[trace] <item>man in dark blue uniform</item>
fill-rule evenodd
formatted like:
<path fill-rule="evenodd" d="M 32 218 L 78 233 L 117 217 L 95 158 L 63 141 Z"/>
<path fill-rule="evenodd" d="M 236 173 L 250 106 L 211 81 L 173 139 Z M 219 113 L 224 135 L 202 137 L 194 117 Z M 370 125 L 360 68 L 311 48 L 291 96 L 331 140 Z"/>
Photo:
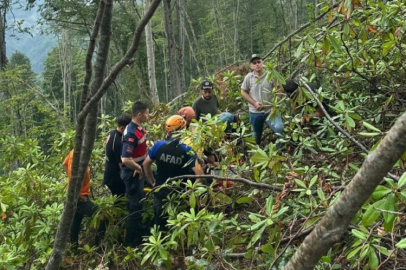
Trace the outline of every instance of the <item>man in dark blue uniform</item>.
<path fill-rule="evenodd" d="M 127 246 L 134 247 L 142 243 L 141 235 L 142 227 L 142 205 L 140 201 L 144 195 L 143 189 L 144 187 L 142 164 L 147 155 L 146 132 L 141 125 L 147 121 L 149 117 L 149 107 L 144 103 L 137 101 L 132 106 L 132 120 L 127 126 L 123 134 L 123 143 L 121 155 L 123 164 L 121 173 L 121 177 L 126 187 L 126 191 L 129 201 L 129 215 L 126 221 L 126 232 L 125 245 Z"/>
<path fill-rule="evenodd" d="M 189 174 L 193 173 L 197 175 L 203 175 L 203 171 L 196 155 L 192 148 L 168 136 L 166 140 L 156 142 L 152 149 L 149 151 L 148 155 L 143 164 L 145 173 L 152 186 L 158 186 L 164 184 L 168 178 Z M 159 226 L 161 230 L 165 230 L 165 227 L 167 218 L 162 215 L 162 211 L 163 201 L 170 192 L 170 188 L 163 188 L 159 191 L 154 193 L 154 208 L 155 216 L 154 221 L 155 225 Z M 182 116 L 178 115 L 175 115 L 170 117 L 166 120 L 165 127 L 169 135 L 180 130 L 186 126 L 186 122 Z M 152 165 L 155 161 L 157 168 L 156 174 L 154 178 L 152 170 Z"/>
<path fill-rule="evenodd" d="M 112 194 L 118 197 L 124 196 L 125 192 L 125 185 L 123 181 L 120 176 L 120 173 L 122 165 L 121 157 L 122 145 L 122 134 L 127 126 L 131 121 L 131 115 L 125 114 L 120 116 L 117 120 L 117 128 L 110 132 L 106 140 L 106 158 L 104 174 L 103 182 L 110 190 Z"/>

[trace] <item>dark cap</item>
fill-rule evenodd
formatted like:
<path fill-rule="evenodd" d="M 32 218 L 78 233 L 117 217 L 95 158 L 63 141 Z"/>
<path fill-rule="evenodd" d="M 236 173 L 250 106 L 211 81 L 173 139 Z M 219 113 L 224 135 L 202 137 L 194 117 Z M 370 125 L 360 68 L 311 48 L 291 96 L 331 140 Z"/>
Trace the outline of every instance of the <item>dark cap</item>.
<path fill-rule="evenodd" d="M 258 54 L 252 54 L 250 58 L 250 62 L 251 62 L 255 59 L 257 59 L 257 58 L 262 60 L 261 56 Z"/>
<path fill-rule="evenodd" d="M 205 80 L 201 83 L 201 89 L 212 89 L 213 87 L 213 86 L 212 82 Z"/>

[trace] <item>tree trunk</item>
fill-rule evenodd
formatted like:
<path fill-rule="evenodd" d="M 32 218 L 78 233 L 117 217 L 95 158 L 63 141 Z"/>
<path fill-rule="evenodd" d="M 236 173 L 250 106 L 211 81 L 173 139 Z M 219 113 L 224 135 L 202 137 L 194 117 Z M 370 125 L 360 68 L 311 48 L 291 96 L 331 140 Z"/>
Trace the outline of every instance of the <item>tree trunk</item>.
<path fill-rule="evenodd" d="M 171 0 L 163 0 L 164 11 L 165 17 L 165 30 L 166 32 L 168 45 L 169 63 L 170 72 L 169 77 L 169 91 L 171 95 L 170 99 L 177 96 L 181 94 L 180 84 L 180 77 L 178 71 L 178 66 L 176 54 L 176 46 L 174 37 L 172 19 Z"/>
<path fill-rule="evenodd" d="M 306 237 L 304 241 L 285 267 L 284 270 L 302 270 L 313 269 L 320 259 L 335 243 L 339 242 L 342 236 L 346 231 L 352 219 L 394 165 L 406 150 L 406 113 L 404 113 L 396 122 L 385 137 L 381 142 L 376 150 L 368 155 L 362 166 L 336 202 L 328 209 L 326 214 L 316 226 L 312 233 Z"/>
<path fill-rule="evenodd" d="M 318 10 L 317 12 L 318 8 L 318 0 L 314 0 L 314 17 L 316 18 L 318 15 Z"/>
<path fill-rule="evenodd" d="M 59 57 L 62 77 L 63 89 L 63 115 L 69 117 L 68 113 L 69 113 L 70 102 L 71 78 L 71 74 L 72 58 L 70 48 L 70 39 L 69 34 L 67 30 L 63 30 L 62 35 L 62 39 L 59 43 Z"/>
<path fill-rule="evenodd" d="M 196 48 L 196 52 L 199 53 L 200 51 L 199 46 L 199 42 L 197 41 L 196 34 L 195 34 L 192 22 L 188 14 L 187 10 L 186 1 L 183 0 L 183 6 L 184 8 L 182 9 L 184 17 L 186 20 L 189 26 L 192 36 L 192 40 L 190 40 L 187 30 L 185 26 L 185 33 L 187 40 L 188 38 L 190 50 L 195 63 L 194 63 L 197 70 L 198 74 L 201 74 L 200 67 L 200 61 L 197 60 L 196 55 L 194 48 Z M 193 77 L 192 73 L 191 73 L 190 77 Z"/>
<path fill-rule="evenodd" d="M 0 70 L 2 70 L 6 65 L 8 61 L 7 59 L 6 52 L 6 43 L 5 39 L 6 23 L 6 15 L 8 7 L 8 0 L 5 0 L 0 8 Z"/>
<path fill-rule="evenodd" d="M 178 42 L 179 46 L 178 47 L 177 58 L 179 65 L 179 69 L 178 69 L 180 81 L 179 83 L 180 89 L 180 94 L 184 92 L 185 90 L 185 80 L 184 59 L 184 54 L 185 50 L 184 48 L 185 42 L 185 38 L 183 30 L 184 30 L 184 21 L 183 17 L 181 13 L 182 7 L 180 1 L 176 1 L 176 12 L 178 23 L 178 27 L 179 35 Z"/>
<path fill-rule="evenodd" d="M 168 61 L 166 51 L 167 50 L 163 47 L 162 46 L 164 61 L 164 71 L 163 69 L 164 76 L 164 80 L 165 96 L 165 100 L 167 104 L 169 101 L 169 89 L 168 76 L 169 78 L 168 71 Z"/>
<path fill-rule="evenodd" d="M 151 100 L 154 105 L 158 105 L 159 103 L 159 99 L 156 80 L 155 67 L 155 61 L 154 46 L 153 42 L 152 31 L 151 22 L 150 22 L 145 26 L 146 46 L 147 53 L 148 73 Z M 145 13 L 148 9 L 150 0 L 143 0 L 144 11 L 144 15 L 146 14 Z"/>
<path fill-rule="evenodd" d="M 236 3 L 235 8 L 233 14 L 234 33 L 233 50 L 233 62 L 236 63 L 237 61 L 237 55 L 239 55 L 238 42 L 238 25 L 239 9 L 240 1 L 238 0 L 236 0 Z"/>
<path fill-rule="evenodd" d="M 221 15 L 218 9 L 218 5 L 217 0 L 213 0 L 213 5 L 214 13 L 217 25 L 217 27 L 221 30 L 223 47 L 222 52 L 223 50 L 224 56 L 224 60 L 221 53 L 220 54 L 220 55 L 213 54 L 212 53 L 213 57 L 218 58 L 219 61 L 217 62 L 219 66 L 224 66 L 227 61 L 227 51 L 226 46 L 227 42 L 226 40 L 226 36 L 225 36 L 227 32 L 223 25 L 221 21 Z M 214 58 L 214 63 L 216 62 Z"/>
<path fill-rule="evenodd" d="M 112 10 L 113 0 L 99 1 L 99 7 L 89 45 L 86 57 L 86 74 L 82 93 L 80 111 L 77 117 L 77 121 L 75 139 L 75 150 L 72 163 L 72 175 L 69 186 L 65 205 L 55 238 L 53 251 L 46 267 L 47 270 L 57 270 L 62 260 L 78 198 L 85 172 L 88 166 L 95 139 L 97 118 L 98 103 L 109 87 L 117 77 L 120 71 L 126 66 L 132 63 L 132 58 L 139 45 L 142 31 L 157 8 L 161 0 L 154 0 L 151 5 L 149 10 L 139 22 L 137 28 L 135 29 L 132 43 L 125 55 L 112 69 L 107 77 L 104 76 L 107 62 L 111 36 L 111 30 Z M 98 49 L 98 53 L 95 65 L 95 74 L 90 93 L 89 92 L 89 86 L 92 76 L 91 62 L 99 29 L 100 29 L 100 36 Z"/>

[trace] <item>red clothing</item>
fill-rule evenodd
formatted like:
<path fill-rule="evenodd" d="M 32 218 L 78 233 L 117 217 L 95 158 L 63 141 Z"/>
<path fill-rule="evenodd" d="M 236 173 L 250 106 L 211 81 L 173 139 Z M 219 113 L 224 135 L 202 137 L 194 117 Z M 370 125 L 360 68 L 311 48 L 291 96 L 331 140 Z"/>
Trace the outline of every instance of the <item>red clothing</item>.
<path fill-rule="evenodd" d="M 127 158 L 131 156 L 136 163 L 141 163 L 145 159 L 147 154 L 146 133 L 145 129 L 144 129 L 133 122 L 131 122 L 126 128 L 123 134 L 123 144 L 121 156 Z"/>

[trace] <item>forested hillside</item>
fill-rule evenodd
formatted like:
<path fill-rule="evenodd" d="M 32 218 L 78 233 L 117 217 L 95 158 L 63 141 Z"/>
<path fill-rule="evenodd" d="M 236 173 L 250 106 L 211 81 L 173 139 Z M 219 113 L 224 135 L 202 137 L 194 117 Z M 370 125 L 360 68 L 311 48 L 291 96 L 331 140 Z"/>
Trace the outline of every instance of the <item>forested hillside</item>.
<path fill-rule="evenodd" d="M 11 57 L 12 54 L 18 51 L 23 53 L 30 59 L 32 70 L 37 73 L 41 73 L 44 68 L 44 62 L 47 56 L 52 47 L 56 46 L 56 40 L 51 35 L 47 35 L 46 26 L 37 24 L 38 20 L 41 18 L 35 6 L 31 9 L 26 9 L 26 3 L 14 2 L 11 6 L 10 10 L 12 11 L 6 14 L 7 21 L 6 38 L 7 57 Z M 37 2 L 42 3 L 42 0 Z"/>
<path fill-rule="evenodd" d="M 8 0 L 0 8 L 0 69 L 0 269 L 341 269 L 404 269 L 406 253 L 405 220 L 406 149 L 405 28 L 406 4 L 400 0 L 293 1 L 259 0 L 190 1 L 186 0 L 100 1 L 77 0 L 67 1 L 17 1 L 17 3 L 38 10 L 43 26 L 57 37 L 57 43 L 47 55 L 42 74 L 33 72 L 34 63 L 22 52 L 8 54 L 4 46 L 5 16 L 17 11 Z M 149 148 L 165 137 L 164 121 L 184 106 L 191 106 L 200 95 L 199 86 L 204 79 L 213 82 L 221 111 L 237 114 L 241 120 L 229 135 L 225 133 L 226 125 L 213 115 L 205 116 L 177 134 L 181 143 L 187 142 L 203 161 L 209 148 L 215 153 L 217 163 L 204 175 L 170 178 L 164 185 L 172 191 L 165 201 L 164 211 L 168 216 L 167 231 L 154 227 L 154 195 L 159 187 L 144 189 L 142 223 L 136 232 L 142 237 L 142 245 L 125 246 L 129 198 L 113 196 L 103 182 L 106 137 L 116 126 L 115 119 L 124 113 L 130 113 L 134 100 L 148 103 L 151 117 L 142 125 L 147 131 L 147 144 Z M 267 127 L 258 146 L 253 138 L 247 103 L 241 93 L 243 79 L 252 67 L 251 54 L 261 54 L 268 79 L 273 84 L 272 97 L 268 102 L 270 119 L 281 118 L 284 126 L 283 134 L 278 136 Z M 87 198 L 100 207 L 92 217 L 83 219 L 78 246 L 69 242 L 69 233 L 89 166 L 91 193 Z M 73 148 L 72 173 L 69 186 L 61 163 Z M 99 243 L 96 231 L 105 224 L 106 232 Z"/>

